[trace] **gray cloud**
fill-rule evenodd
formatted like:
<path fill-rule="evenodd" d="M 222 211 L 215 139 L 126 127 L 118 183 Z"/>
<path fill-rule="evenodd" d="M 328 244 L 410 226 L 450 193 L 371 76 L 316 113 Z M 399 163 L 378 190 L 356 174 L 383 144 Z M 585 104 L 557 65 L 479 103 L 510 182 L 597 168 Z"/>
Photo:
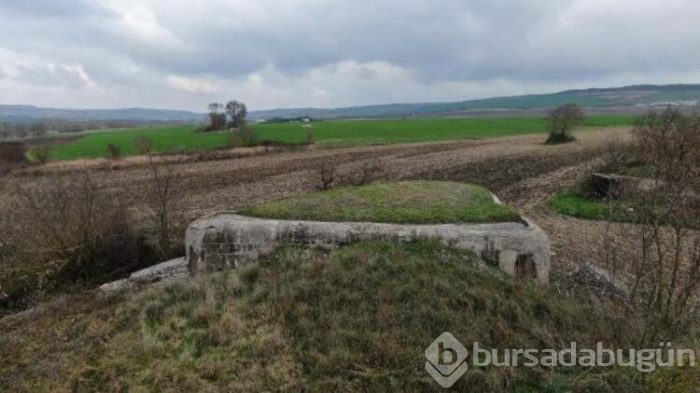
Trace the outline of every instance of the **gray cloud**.
<path fill-rule="evenodd" d="M 659 82 L 694 82 L 700 74 L 700 30 L 695 28 L 700 5 L 694 0 L 481 0 L 467 2 L 460 0 L 376 0 L 372 1 L 328 0 L 212 0 L 205 3 L 185 0 L 42 0 L 33 2 L 10 0 L 0 3 L 0 86 L 14 95 L 2 97 L 5 102 L 25 101 L 34 80 L 53 85 L 56 91 L 44 96 L 42 104 L 127 106 L 142 105 L 197 109 L 212 99 L 235 97 L 248 101 L 253 108 L 309 105 L 332 106 L 384 102 L 462 99 L 596 85 Z"/>

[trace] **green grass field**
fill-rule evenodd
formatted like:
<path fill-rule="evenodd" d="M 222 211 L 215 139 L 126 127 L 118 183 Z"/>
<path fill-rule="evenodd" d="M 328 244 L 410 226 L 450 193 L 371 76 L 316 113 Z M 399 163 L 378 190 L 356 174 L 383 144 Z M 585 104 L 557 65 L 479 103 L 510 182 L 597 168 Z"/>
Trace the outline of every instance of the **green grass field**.
<path fill-rule="evenodd" d="M 422 119 L 390 120 L 346 120 L 314 122 L 313 127 L 314 141 L 321 144 L 338 145 L 350 145 L 425 142 L 475 138 L 483 138 L 542 133 L 546 133 L 546 123 L 540 118 L 424 118 Z M 53 150 L 51 156 L 52 160 L 71 160 L 85 158 L 108 157 L 107 147 L 110 143 L 119 146 L 123 157 L 137 154 L 133 141 L 141 135 L 152 139 L 156 153 L 172 153 L 208 150 L 226 147 L 230 141 L 227 133 L 197 133 L 195 126 L 142 127 L 138 128 L 95 132 L 70 143 L 57 145 Z M 270 141 L 286 144 L 302 144 L 307 142 L 307 130 L 299 123 L 270 123 L 253 125 L 261 141 Z M 587 118 L 584 126 L 593 127 L 622 126 L 631 125 L 634 118 L 627 116 L 596 116 Z"/>

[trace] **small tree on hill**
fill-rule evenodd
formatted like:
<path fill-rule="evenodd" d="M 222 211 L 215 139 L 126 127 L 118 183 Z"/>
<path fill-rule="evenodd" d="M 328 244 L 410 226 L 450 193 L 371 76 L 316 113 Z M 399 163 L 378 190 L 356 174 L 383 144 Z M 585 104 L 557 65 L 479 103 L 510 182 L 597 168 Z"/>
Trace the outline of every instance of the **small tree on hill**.
<path fill-rule="evenodd" d="M 551 111 L 548 115 L 547 120 L 549 131 L 549 136 L 546 142 L 548 144 L 554 144 L 570 142 L 576 139 L 570 132 L 573 128 L 584 121 L 584 117 L 582 109 L 576 104 L 569 103 L 561 106 Z"/>

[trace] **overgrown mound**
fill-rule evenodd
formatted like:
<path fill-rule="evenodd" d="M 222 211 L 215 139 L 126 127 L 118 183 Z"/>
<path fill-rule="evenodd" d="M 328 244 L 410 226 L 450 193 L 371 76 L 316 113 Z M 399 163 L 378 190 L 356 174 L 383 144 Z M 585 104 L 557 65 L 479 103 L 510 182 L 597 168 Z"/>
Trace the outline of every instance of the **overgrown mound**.
<path fill-rule="evenodd" d="M 362 243 L 342 248 L 330 254 L 288 247 L 258 264 L 188 282 L 153 288 L 133 295 L 107 299 L 70 298 L 32 313 L 0 319 L 0 386 L 7 391 L 222 391 L 444 391 L 424 370 L 424 349 L 447 330 L 468 347 L 477 340 L 483 348 L 564 348 L 575 340 L 581 347 L 608 340 L 617 333 L 603 327 L 586 302 L 566 300 L 534 288 L 516 286 L 506 275 L 481 263 L 473 254 L 428 243 Z M 618 369 L 546 368 L 505 368 L 473 366 L 454 387 L 460 391 L 566 391 L 591 389 L 597 391 L 636 391 L 639 374 Z"/>
<path fill-rule="evenodd" d="M 375 222 L 386 223 L 419 224 L 460 223 L 514 222 L 521 220 L 519 214 L 511 208 L 495 203 L 489 191 L 481 187 L 464 183 L 429 181 L 405 181 L 392 183 L 377 183 L 356 187 L 346 187 L 299 196 L 271 202 L 245 210 L 241 214 L 267 218 L 324 221 Z"/>

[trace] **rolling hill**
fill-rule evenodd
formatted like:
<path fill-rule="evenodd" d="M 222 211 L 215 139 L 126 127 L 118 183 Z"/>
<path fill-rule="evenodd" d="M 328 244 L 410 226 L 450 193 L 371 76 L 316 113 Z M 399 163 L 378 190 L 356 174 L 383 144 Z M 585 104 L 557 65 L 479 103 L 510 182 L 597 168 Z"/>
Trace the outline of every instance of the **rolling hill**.
<path fill-rule="evenodd" d="M 581 90 L 570 90 L 557 93 L 502 97 L 454 102 L 375 105 L 326 109 L 312 108 L 282 109 L 252 112 L 251 116 L 256 119 L 311 117 L 319 119 L 391 117 L 441 115 L 480 114 L 490 114 L 536 111 L 546 110 L 567 103 L 576 103 L 586 108 L 609 112 L 627 113 L 632 110 L 643 110 L 651 107 L 671 105 L 696 106 L 700 100 L 700 85 L 638 85 L 618 88 L 597 88 Z"/>
<path fill-rule="evenodd" d="M 139 121 L 148 122 L 152 121 L 171 122 L 187 122 L 200 121 L 204 118 L 204 114 L 185 111 L 157 109 L 135 108 L 113 109 L 67 109 L 45 108 L 27 105 L 0 105 L 0 121 L 28 121 L 42 119 L 55 119 L 81 121 L 96 120 L 118 120 Z"/>
<path fill-rule="evenodd" d="M 252 111 L 248 114 L 251 120 L 266 120 L 276 118 L 288 118 L 311 117 L 317 119 L 381 118 L 416 116 L 461 115 L 477 115 L 520 114 L 537 113 L 565 103 L 573 102 L 593 111 L 612 113 L 628 113 L 633 110 L 637 112 L 653 107 L 660 107 L 668 105 L 695 106 L 700 102 L 700 84 L 686 85 L 639 85 L 616 88 L 597 88 L 581 90 L 571 90 L 555 93 L 514 96 L 452 102 L 422 103 L 407 103 L 329 108 L 288 108 Z M 0 105 L 0 121 L 30 121 L 35 119 L 92 120 L 124 120 L 144 122 L 155 121 L 180 122 L 195 122 L 205 119 L 205 114 L 186 111 L 136 108 L 120 109 L 54 109 L 23 105 Z"/>

